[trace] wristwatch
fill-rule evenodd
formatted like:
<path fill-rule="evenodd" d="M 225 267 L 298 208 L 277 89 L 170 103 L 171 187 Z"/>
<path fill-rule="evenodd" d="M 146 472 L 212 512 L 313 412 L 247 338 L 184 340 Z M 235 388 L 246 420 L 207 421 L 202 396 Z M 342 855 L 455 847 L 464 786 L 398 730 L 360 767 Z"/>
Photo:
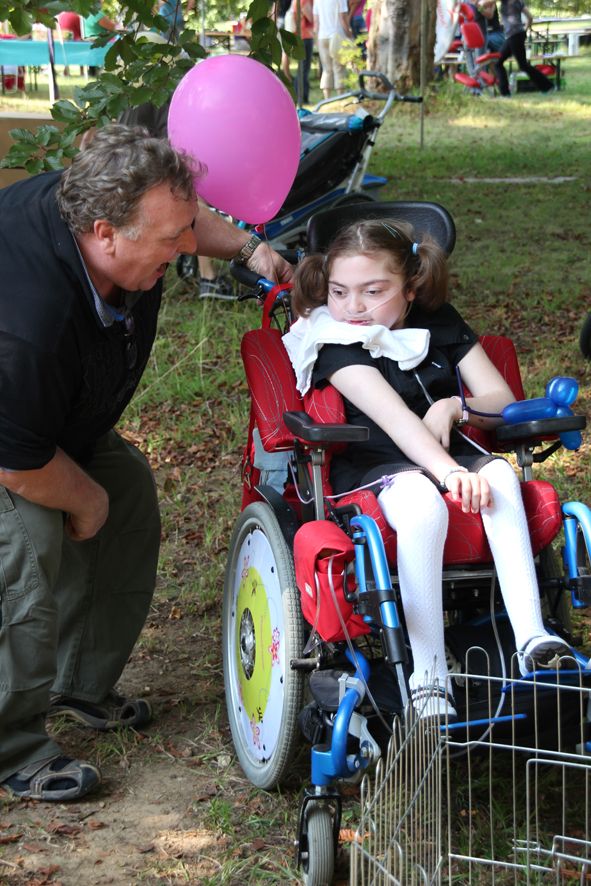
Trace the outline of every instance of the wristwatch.
<path fill-rule="evenodd" d="M 261 238 L 254 234 L 243 244 L 243 245 L 237 254 L 232 259 L 235 263 L 243 265 L 246 264 L 254 252 L 261 243 L 262 242 Z"/>

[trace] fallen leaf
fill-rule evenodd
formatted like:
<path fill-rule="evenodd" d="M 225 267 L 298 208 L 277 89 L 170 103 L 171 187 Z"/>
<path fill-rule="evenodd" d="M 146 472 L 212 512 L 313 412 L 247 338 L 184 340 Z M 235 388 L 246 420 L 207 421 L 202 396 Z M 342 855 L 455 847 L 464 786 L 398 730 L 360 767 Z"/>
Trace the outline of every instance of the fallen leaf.
<path fill-rule="evenodd" d="M 14 834 L 10 834 L 0 835 L 0 845 L 3 845 L 18 842 L 23 835 L 22 833 L 18 833 Z"/>
<path fill-rule="evenodd" d="M 82 831 L 82 827 L 78 825 L 73 825 L 65 823 L 53 822 L 47 826 L 47 830 L 51 833 L 63 836 L 76 836 Z"/>

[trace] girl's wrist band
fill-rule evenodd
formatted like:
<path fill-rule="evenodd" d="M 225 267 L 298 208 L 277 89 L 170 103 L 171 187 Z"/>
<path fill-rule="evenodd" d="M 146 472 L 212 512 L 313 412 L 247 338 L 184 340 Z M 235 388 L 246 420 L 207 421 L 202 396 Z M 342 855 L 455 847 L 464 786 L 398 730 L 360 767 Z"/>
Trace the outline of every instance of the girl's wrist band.
<path fill-rule="evenodd" d="M 460 405 L 462 411 L 461 418 L 455 420 L 453 424 L 457 427 L 463 426 L 468 423 L 469 417 L 469 412 L 465 404 L 459 396 L 455 395 L 450 398 L 456 400 Z"/>
<path fill-rule="evenodd" d="M 467 468 L 463 467 L 456 467 L 458 468 L 451 469 L 445 476 L 441 482 L 441 485 L 447 489 L 447 481 L 451 474 L 458 473 L 458 472 L 467 473 L 469 472 Z"/>

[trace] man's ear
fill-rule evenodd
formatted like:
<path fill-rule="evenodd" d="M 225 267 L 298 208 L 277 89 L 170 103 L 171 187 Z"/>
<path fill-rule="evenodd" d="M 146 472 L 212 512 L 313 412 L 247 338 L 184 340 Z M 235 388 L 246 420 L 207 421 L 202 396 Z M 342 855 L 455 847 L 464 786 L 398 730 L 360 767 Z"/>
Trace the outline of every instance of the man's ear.
<path fill-rule="evenodd" d="M 94 220 L 93 231 L 98 245 L 106 254 L 110 255 L 115 251 L 116 229 L 111 223 L 104 219 Z"/>

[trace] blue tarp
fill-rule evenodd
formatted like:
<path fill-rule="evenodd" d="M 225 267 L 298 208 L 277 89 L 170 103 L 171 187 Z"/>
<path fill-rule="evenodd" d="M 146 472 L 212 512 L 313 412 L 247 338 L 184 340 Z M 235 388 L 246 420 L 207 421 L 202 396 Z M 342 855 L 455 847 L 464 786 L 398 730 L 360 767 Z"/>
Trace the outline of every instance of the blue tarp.
<path fill-rule="evenodd" d="M 0 66 L 41 66 L 49 64 L 49 49 L 46 41 L 0 39 Z M 102 66 L 105 55 L 111 45 L 96 49 L 92 49 L 92 44 L 82 41 L 66 41 L 62 43 L 55 40 L 54 47 L 54 64 L 59 65 Z"/>

